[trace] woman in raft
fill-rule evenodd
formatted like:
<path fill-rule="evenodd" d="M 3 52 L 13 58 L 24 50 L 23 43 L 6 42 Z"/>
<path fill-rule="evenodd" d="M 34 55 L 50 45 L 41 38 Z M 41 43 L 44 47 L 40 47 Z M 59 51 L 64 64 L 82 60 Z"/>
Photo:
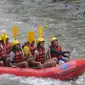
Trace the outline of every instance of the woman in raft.
<path fill-rule="evenodd" d="M 41 63 L 40 67 L 43 68 L 47 68 L 56 66 L 57 62 L 58 64 L 58 59 L 56 58 L 46 60 L 46 56 L 47 57 L 45 52 L 44 43 L 45 43 L 44 38 L 38 38 L 37 41 L 37 48 L 36 49 L 34 58 L 35 60 L 36 61 Z"/>
<path fill-rule="evenodd" d="M 19 67 L 24 68 L 22 67 L 27 68 L 28 67 L 28 63 L 25 61 L 25 58 L 23 52 L 21 48 L 20 42 L 18 40 L 14 40 L 13 42 L 12 40 L 12 49 L 10 55 L 10 66 L 15 67 Z"/>

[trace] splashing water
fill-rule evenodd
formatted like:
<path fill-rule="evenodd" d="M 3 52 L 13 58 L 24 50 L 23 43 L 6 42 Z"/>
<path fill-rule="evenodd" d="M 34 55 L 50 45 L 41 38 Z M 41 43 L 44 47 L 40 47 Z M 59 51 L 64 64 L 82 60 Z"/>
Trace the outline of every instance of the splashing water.
<path fill-rule="evenodd" d="M 77 52 L 76 48 L 74 48 L 70 55 L 70 56 L 72 59 L 79 58 L 80 57 L 78 52 Z"/>
<path fill-rule="evenodd" d="M 22 84 L 27 85 L 63 85 L 61 84 L 66 85 L 72 85 L 73 81 L 67 82 L 69 81 L 66 82 L 58 80 L 56 80 L 49 78 L 43 78 L 45 79 L 41 78 L 29 77 L 17 77 L 13 75 L 5 74 L 7 75 L 2 74 L 4 75 L 0 75 L 0 84 L 3 85 L 24 85 Z M 3 81 L 2 82 L 2 80 L 3 80 Z"/>

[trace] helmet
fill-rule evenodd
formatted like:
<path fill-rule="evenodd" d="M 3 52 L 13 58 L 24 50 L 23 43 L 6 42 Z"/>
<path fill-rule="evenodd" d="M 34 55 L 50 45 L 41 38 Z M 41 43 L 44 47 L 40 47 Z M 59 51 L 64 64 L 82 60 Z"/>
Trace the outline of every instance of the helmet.
<path fill-rule="evenodd" d="M 44 42 L 44 38 L 38 38 L 37 41 L 37 43 L 42 42 Z"/>
<path fill-rule="evenodd" d="M 2 38 L 0 36 L 0 41 L 2 41 Z"/>
<path fill-rule="evenodd" d="M 52 37 L 50 40 L 50 42 L 54 42 L 52 41 L 57 40 L 57 38 L 56 37 Z"/>
<path fill-rule="evenodd" d="M 19 44 L 21 43 L 17 40 L 13 40 L 15 41 L 12 41 L 12 46 L 17 45 L 15 44 Z"/>
<path fill-rule="evenodd" d="M 10 37 L 6 34 L 7 35 L 2 34 L 1 37 L 3 41 L 4 37 L 5 37 L 6 39 Z"/>

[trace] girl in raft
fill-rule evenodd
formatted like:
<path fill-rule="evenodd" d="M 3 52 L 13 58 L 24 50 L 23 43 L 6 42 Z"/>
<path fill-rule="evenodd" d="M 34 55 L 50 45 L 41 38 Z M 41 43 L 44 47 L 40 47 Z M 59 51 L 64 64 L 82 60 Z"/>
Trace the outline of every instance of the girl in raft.
<path fill-rule="evenodd" d="M 69 51 L 62 51 L 62 49 L 61 46 L 58 44 L 58 41 L 56 37 L 53 37 L 50 39 L 51 45 L 50 45 L 50 54 L 51 54 L 51 58 L 57 58 L 60 61 L 60 60 L 66 62 L 69 60 L 70 57 L 69 56 L 70 55 L 70 52 Z M 65 58 L 68 58 L 68 60 L 66 59 Z M 64 58 L 64 57 L 66 57 Z"/>
<path fill-rule="evenodd" d="M 47 68 L 56 66 L 57 62 L 58 62 L 57 58 L 55 59 L 50 59 L 46 60 L 46 56 L 47 57 L 45 52 L 44 43 L 44 41 L 45 43 L 44 38 L 38 38 L 37 41 L 37 47 L 35 53 L 35 58 L 34 56 L 35 61 L 40 62 L 41 63 L 40 67 L 43 68 Z"/>
<path fill-rule="evenodd" d="M 27 68 L 28 66 L 28 64 L 25 60 L 25 58 L 23 52 L 21 48 L 20 43 L 18 40 L 14 40 L 13 42 L 12 40 L 12 49 L 10 55 L 10 66 L 15 67 Z"/>

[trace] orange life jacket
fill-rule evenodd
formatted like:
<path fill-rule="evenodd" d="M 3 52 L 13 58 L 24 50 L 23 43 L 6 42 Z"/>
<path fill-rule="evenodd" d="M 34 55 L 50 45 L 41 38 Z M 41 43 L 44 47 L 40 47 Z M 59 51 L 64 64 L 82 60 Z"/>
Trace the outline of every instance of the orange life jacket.
<path fill-rule="evenodd" d="M 40 63 L 44 63 L 45 57 L 45 49 L 42 47 L 41 47 L 37 49 L 39 51 L 39 55 L 37 55 L 35 61 L 42 62 Z"/>
<path fill-rule="evenodd" d="M 18 63 L 22 61 L 23 61 L 23 55 L 22 51 L 18 50 L 20 51 L 16 51 L 15 54 L 13 61 L 14 63 Z"/>
<path fill-rule="evenodd" d="M 55 49 L 57 52 L 61 52 L 62 50 L 61 46 L 58 45 L 58 47 L 51 46 L 51 48 Z M 51 58 L 57 57 L 58 59 L 63 57 L 61 56 L 63 55 L 58 56 L 57 54 L 51 52 Z"/>
<path fill-rule="evenodd" d="M 36 47 L 34 46 L 30 46 L 30 51 L 33 56 L 34 54 L 34 53 L 36 49 Z"/>
<path fill-rule="evenodd" d="M 1 44 L 0 47 L 0 59 L 3 58 L 3 48 Z"/>

